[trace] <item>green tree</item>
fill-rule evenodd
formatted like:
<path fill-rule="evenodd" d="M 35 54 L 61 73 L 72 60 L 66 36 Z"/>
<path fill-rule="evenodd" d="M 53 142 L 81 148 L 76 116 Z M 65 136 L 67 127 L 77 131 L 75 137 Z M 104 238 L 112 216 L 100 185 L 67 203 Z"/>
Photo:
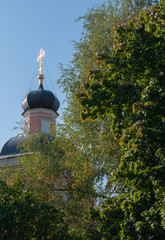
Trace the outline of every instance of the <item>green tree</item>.
<path fill-rule="evenodd" d="M 113 171 L 118 167 L 120 156 L 118 140 L 115 138 L 114 134 L 111 130 L 113 119 L 111 115 L 108 115 L 103 119 L 98 118 L 94 121 L 88 118 L 82 121 L 81 116 L 81 107 L 76 100 L 75 95 L 83 89 L 85 83 L 89 76 L 89 69 L 95 70 L 100 69 L 100 65 L 97 59 L 97 55 L 108 53 L 112 50 L 114 42 L 113 35 L 113 28 L 115 24 L 126 23 L 130 18 L 134 18 L 138 14 L 139 10 L 152 5 L 154 1 L 110 1 L 94 8 L 90 9 L 84 17 L 77 19 L 85 21 L 83 23 L 82 37 L 79 42 L 74 42 L 75 53 L 69 66 L 65 67 L 61 65 L 61 76 L 59 81 L 66 94 L 67 107 L 64 114 L 64 125 L 60 128 L 64 138 L 67 135 L 72 142 L 76 143 L 76 146 L 83 151 L 83 156 L 79 157 L 77 162 L 74 158 L 70 159 L 70 163 L 72 162 L 73 166 L 82 166 L 87 162 L 88 170 L 88 174 L 92 176 L 96 187 L 97 185 L 97 195 L 93 192 L 92 196 L 99 203 L 101 204 L 107 193 L 109 195 L 113 194 L 114 189 L 110 181 L 105 182 L 110 178 Z M 83 171 L 83 175 L 80 175 L 88 181 L 86 177 L 87 172 Z M 86 197 L 89 198 L 91 191 L 86 191 Z M 102 103 L 102 107 L 104 107 L 104 100 Z M 81 177 L 79 179 L 81 182 Z"/>
<path fill-rule="evenodd" d="M 165 239 L 164 208 L 164 197 L 165 147 L 165 128 L 164 124 L 165 116 L 165 96 L 164 73 L 165 63 L 164 59 L 165 55 L 165 4 L 163 0 L 162 3 L 154 6 L 151 10 L 146 9 L 135 19 L 114 29 L 114 39 L 115 43 L 110 55 L 100 55 L 97 60 L 101 65 L 100 69 L 91 72 L 85 83 L 85 89 L 78 96 L 83 108 L 83 117 L 102 118 L 109 114 L 113 114 L 113 122 L 112 127 L 113 131 L 119 139 L 121 148 L 121 157 L 119 167 L 114 173 L 112 181 L 114 185 L 122 184 L 122 191 L 118 193 L 115 201 L 119 201 L 120 205 L 116 204 L 117 208 L 107 203 L 107 207 L 100 212 L 102 236 L 108 240 L 110 235 L 114 239 Z M 115 213 L 113 212 L 119 210 L 120 214 L 116 221 L 116 237 L 114 236 L 112 219 Z M 111 224 L 109 228 L 109 220 Z"/>
<path fill-rule="evenodd" d="M 99 189 L 99 186 L 95 187 L 95 183 L 100 181 L 104 177 L 107 166 L 104 167 L 102 161 L 98 162 L 98 159 L 93 152 L 91 154 L 91 148 L 95 146 L 100 152 L 101 155 L 103 151 L 97 143 L 91 142 L 91 146 L 87 148 L 82 147 L 82 142 L 78 142 L 78 134 L 74 139 L 67 137 L 64 131 L 55 137 L 55 138 L 48 135 L 29 135 L 29 139 L 21 143 L 24 152 L 28 153 L 18 159 L 16 165 L 2 170 L 1 173 L 1 177 L 10 185 L 18 181 L 23 182 L 28 189 L 30 188 L 34 196 L 38 196 L 44 202 L 53 204 L 53 206 L 65 212 L 65 218 L 67 218 L 71 226 L 80 229 L 86 216 L 89 208 L 93 203 L 94 199 L 104 198 L 106 193 Z M 110 147 L 113 143 L 109 143 Z M 79 136 L 80 139 L 83 136 Z"/>
<path fill-rule="evenodd" d="M 92 165 L 93 172 L 91 172 L 91 175 L 96 176 L 96 183 L 101 183 L 104 175 L 108 179 L 110 175 L 110 172 L 118 166 L 119 152 L 119 147 L 113 133 L 109 134 L 112 121 L 112 116 L 107 116 L 104 120 L 97 118 L 96 122 L 86 118 L 83 122 L 80 116 L 81 108 L 75 98 L 75 94 L 82 89 L 89 74 L 89 68 L 94 70 L 99 68 L 99 64 L 96 58 L 98 53 L 103 53 L 110 52 L 114 44 L 113 35 L 113 26 L 122 22 L 127 22 L 129 18 L 137 15 L 139 9 L 141 9 L 147 6 L 151 6 L 154 1 L 120 1 L 117 0 L 113 1 L 109 1 L 88 11 L 88 13 L 83 17 L 78 20 L 84 20 L 81 42 L 75 43 L 75 53 L 71 62 L 70 66 L 66 67 L 66 68 L 61 65 L 61 75 L 59 82 L 63 88 L 66 94 L 67 106 L 63 119 L 64 119 L 64 126 L 60 127 L 63 133 L 63 137 L 67 135 L 76 145 L 79 149 L 83 149 L 84 155 L 88 164 Z M 83 158 L 78 160 L 80 164 L 84 161 Z M 96 166 L 101 166 L 96 170 Z M 103 192 L 103 187 L 99 189 Z"/>
<path fill-rule="evenodd" d="M 132 0 L 109 0 L 104 3 L 100 5 L 97 5 L 91 9 L 89 9 L 85 16 L 78 18 L 77 21 L 83 21 L 82 37 L 79 42 L 74 42 L 74 48 L 75 52 L 72 60 L 68 66 L 64 66 L 60 63 L 61 73 L 59 83 L 62 87 L 67 97 L 67 101 L 73 100 L 71 104 L 74 103 L 74 93 L 78 91 L 81 86 L 82 88 L 85 81 L 89 74 L 89 70 L 94 70 L 99 68 L 99 64 L 97 64 L 97 61 L 94 61 L 98 54 L 109 54 L 113 47 L 114 41 L 113 34 L 113 30 L 114 26 L 119 24 L 126 23 L 130 19 L 136 17 L 141 9 L 153 6 L 151 5 L 160 1 L 152 0 L 140 0 L 136 1 Z"/>
<path fill-rule="evenodd" d="M 0 181 L 0 233 L 1 239 L 6 240 L 29 239 L 53 239 L 70 239 L 68 232 L 68 228 L 66 224 L 63 219 L 64 215 L 60 211 L 49 205 L 45 203 L 40 201 L 39 198 L 33 196 L 30 190 L 23 185 L 18 182 L 12 186 L 7 186 L 5 182 Z"/>
<path fill-rule="evenodd" d="M 43 201 L 49 202 L 50 200 L 54 202 L 54 206 L 62 209 L 66 214 L 67 219 L 72 223 L 72 227 L 76 229 L 79 224 L 79 229 L 90 225 L 89 222 L 85 223 L 85 220 L 88 215 L 88 210 L 94 200 L 98 202 L 102 202 L 106 195 L 111 195 L 114 190 L 112 184 L 108 180 L 111 176 L 113 171 L 118 168 L 120 156 L 118 140 L 110 129 L 113 122 L 112 116 L 108 115 L 104 120 L 98 118 L 94 121 L 90 119 L 82 120 L 80 115 L 81 111 L 81 106 L 76 102 L 75 94 L 82 89 L 86 80 L 89 76 L 89 69 L 95 70 L 100 69 L 100 65 L 97 59 L 97 55 L 108 53 L 112 50 L 114 42 L 113 35 L 113 26 L 122 22 L 127 22 L 129 18 L 136 16 L 139 10 L 153 3 L 153 1 L 128 1 L 124 0 L 120 1 L 108 1 L 108 2 L 90 10 L 83 18 L 84 22 L 82 37 L 79 43 L 75 43 L 75 53 L 71 65 L 66 68 L 62 67 L 62 73 L 59 81 L 67 95 L 67 108 L 64 114 L 64 125 L 59 127 L 56 134 L 56 138 L 51 140 L 44 138 L 43 142 L 38 142 L 38 137 L 34 136 L 29 138 L 28 143 L 24 143 L 24 150 L 34 153 L 31 155 L 25 155 L 21 160 L 21 164 L 23 171 L 13 170 L 14 174 L 10 170 L 10 180 L 18 176 L 26 185 L 33 188 L 33 195 L 38 194 Z M 68 193 L 72 196 L 68 204 L 64 199 Z M 106 182 L 107 179 L 107 184 L 101 184 Z"/>
<path fill-rule="evenodd" d="M 66 94 L 67 107 L 64 114 L 64 124 L 61 128 L 61 131 L 71 139 L 71 141 L 76 142 L 76 145 L 83 150 L 87 158 L 88 163 L 93 164 L 93 170 L 96 170 L 96 166 L 101 166 L 97 171 L 97 183 L 102 181 L 104 175 L 108 179 L 112 170 L 118 166 L 119 160 L 119 145 L 113 133 L 109 134 L 111 130 L 111 126 L 113 119 L 111 115 L 106 116 L 106 118 L 102 119 L 97 118 L 94 122 L 87 118 L 83 122 L 81 118 L 81 106 L 77 103 L 75 95 L 83 89 L 85 83 L 89 76 L 89 69 L 98 70 L 100 67 L 97 57 L 98 54 L 110 53 L 113 47 L 114 42 L 113 33 L 113 28 L 115 24 L 126 22 L 131 18 L 137 16 L 139 10 L 152 5 L 156 1 L 130 1 L 124 0 L 120 1 L 117 0 L 113 1 L 108 1 L 101 5 L 90 9 L 84 17 L 77 19 L 85 21 L 83 24 L 82 37 L 79 42 L 74 42 L 75 53 L 69 66 L 65 67 L 61 65 L 61 75 L 59 82 Z M 104 100 L 101 104 L 104 109 Z M 97 96 L 99 102 L 100 96 Z M 110 185 L 106 186 L 110 188 Z M 95 99 L 96 103 L 97 99 Z"/>

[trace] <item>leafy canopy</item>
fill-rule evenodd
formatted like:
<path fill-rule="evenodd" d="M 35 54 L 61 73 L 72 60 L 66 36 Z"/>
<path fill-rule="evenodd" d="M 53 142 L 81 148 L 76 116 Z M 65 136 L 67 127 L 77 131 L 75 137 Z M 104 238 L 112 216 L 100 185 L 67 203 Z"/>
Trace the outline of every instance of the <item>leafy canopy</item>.
<path fill-rule="evenodd" d="M 110 55 L 100 54 L 97 59 L 100 64 L 100 68 L 91 71 L 85 82 L 84 87 L 77 96 L 83 110 L 82 114 L 83 118 L 105 118 L 105 116 L 111 114 L 113 118 L 112 130 L 119 139 L 121 156 L 118 169 L 114 173 L 112 180 L 113 185 L 121 184 L 123 191 L 119 191 L 116 197 L 108 201 L 102 210 L 97 212 L 100 216 L 99 223 L 99 229 L 105 239 L 144 239 L 163 239 L 165 236 L 165 221 L 164 214 L 165 204 L 164 199 L 165 187 L 164 183 L 165 161 L 165 87 L 164 75 L 165 63 L 165 4 L 163 0 L 161 4 L 153 6 L 151 10 L 146 9 L 142 11 L 136 19 L 131 20 L 126 24 L 121 25 L 114 28 L 114 46 Z M 113 217 L 117 211 L 116 222 L 112 221 Z M 95 212 L 94 217 L 98 222 L 98 217 Z"/>

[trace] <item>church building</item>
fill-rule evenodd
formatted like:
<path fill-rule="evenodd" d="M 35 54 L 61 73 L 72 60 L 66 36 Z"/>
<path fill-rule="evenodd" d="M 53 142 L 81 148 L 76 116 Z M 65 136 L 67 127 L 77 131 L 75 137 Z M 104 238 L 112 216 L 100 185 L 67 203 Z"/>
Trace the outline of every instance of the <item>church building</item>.
<path fill-rule="evenodd" d="M 57 112 L 60 105 L 59 101 L 55 95 L 50 91 L 44 89 L 43 84 L 44 75 L 42 73 L 43 66 L 42 61 L 45 52 L 41 48 L 40 55 L 37 60 L 40 62 L 40 66 L 39 83 L 39 87 L 37 90 L 33 90 L 29 92 L 22 102 L 23 113 L 22 114 L 25 120 L 25 133 L 32 134 L 44 133 L 45 134 L 50 134 L 51 129 L 54 129 L 57 117 L 59 116 Z M 12 138 L 5 143 L 0 153 L 0 167 L 12 165 L 23 153 L 19 152 L 22 150 L 18 146 L 21 140 L 28 140 L 28 134 L 24 136 L 17 136 Z"/>

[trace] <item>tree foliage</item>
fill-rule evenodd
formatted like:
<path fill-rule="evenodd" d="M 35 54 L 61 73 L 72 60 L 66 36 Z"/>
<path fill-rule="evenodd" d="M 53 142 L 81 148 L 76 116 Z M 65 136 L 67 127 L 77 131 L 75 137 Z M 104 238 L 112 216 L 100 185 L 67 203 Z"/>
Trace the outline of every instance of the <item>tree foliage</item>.
<path fill-rule="evenodd" d="M 72 60 L 68 66 L 60 65 L 61 73 L 60 80 L 59 78 L 58 82 L 62 87 L 67 96 L 67 100 L 74 100 L 73 94 L 78 91 L 80 87 L 80 83 L 83 84 L 88 76 L 90 70 L 94 70 L 99 68 L 99 64 L 97 64 L 97 61 L 94 61 L 98 54 L 110 53 L 113 47 L 114 42 L 113 33 L 113 27 L 119 24 L 126 23 L 130 19 L 138 16 L 140 10 L 144 8 L 151 7 L 155 3 L 160 2 L 155 0 L 140 0 L 136 1 L 132 0 L 109 0 L 104 3 L 96 6 L 88 10 L 88 12 L 83 16 L 77 19 L 77 21 L 83 21 L 82 37 L 79 42 L 74 42 L 74 48 L 75 52 Z"/>
<path fill-rule="evenodd" d="M 41 201 L 31 193 L 30 189 L 28 189 L 22 184 L 18 182 L 12 186 L 7 186 L 5 182 L 0 181 L 0 233 L 1 239 L 6 240 L 29 239 L 45 239 L 70 239 L 68 232 L 68 228 L 66 223 L 64 222 L 63 215 L 60 211 L 49 205 Z"/>
<path fill-rule="evenodd" d="M 101 199 L 105 198 L 106 191 L 98 184 L 108 171 L 106 156 L 104 152 L 104 160 L 96 156 L 96 151 L 100 151 L 100 155 L 102 156 L 104 151 L 108 151 L 107 146 L 102 148 L 97 141 L 95 143 L 91 136 L 87 137 L 93 140 L 85 146 L 85 142 L 79 141 L 83 136 L 76 134 L 74 137 L 70 138 L 66 132 L 62 131 L 55 138 L 48 135 L 29 135 L 28 140 L 21 143 L 21 147 L 23 148 L 23 152 L 27 152 L 21 157 L 19 157 L 15 166 L 4 169 L 1 173 L 1 177 L 10 185 L 18 181 L 23 182 L 28 189 L 30 188 L 34 196 L 38 197 L 43 201 L 49 204 L 51 203 L 55 207 L 62 210 L 65 214 L 65 218 L 70 223 L 70 227 L 81 229 L 81 224 L 85 224 L 85 219 L 88 214 L 89 207 L 93 205 L 94 199 Z M 93 133 L 97 133 L 98 130 L 93 129 Z M 110 142 L 109 146 L 115 144 Z M 91 148 L 96 148 L 95 151 Z"/>
<path fill-rule="evenodd" d="M 61 75 L 59 82 L 66 93 L 67 107 L 64 114 L 64 124 L 60 129 L 63 133 L 63 137 L 67 135 L 76 145 L 79 149 L 83 150 L 84 157 L 80 157 L 79 160 L 79 164 L 83 164 L 85 158 L 89 165 L 92 166 L 93 171 L 89 173 L 95 177 L 96 183 L 101 183 L 105 175 L 107 179 L 110 177 L 110 173 L 118 166 L 120 152 L 118 143 L 114 136 L 113 132 L 111 132 L 112 116 L 108 115 L 104 120 L 98 118 L 94 121 L 87 118 L 83 122 L 80 115 L 81 111 L 81 107 L 76 100 L 75 95 L 83 89 L 85 81 L 89 76 L 89 69 L 96 70 L 100 68 L 100 65 L 97 59 L 97 55 L 100 53 L 104 54 L 111 51 L 114 43 L 113 34 L 113 28 L 115 24 L 117 24 L 128 21 L 128 19 L 137 15 L 139 10 L 145 7 L 152 5 L 153 1 L 126 1 L 124 0 L 120 1 L 117 0 L 113 1 L 108 1 L 108 2 L 90 9 L 86 15 L 78 20 L 84 20 L 81 42 L 75 42 L 75 53 L 70 65 L 66 67 L 61 65 Z M 103 102 L 101 106 L 105 106 Z"/>
<path fill-rule="evenodd" d="M 70 227 L 74 230 L 79 231 L 78 239 L 81 239 L 80 234 L 85 239 L 99 239 L 104 238 L 120 239 L 121 230 L 120 226 L 126 218 L 122 206 L 124 200 L 120 199 L 116 200 L 116 197 L 109 199 L 102 212 L 93 211 L 92 215 L 92 219 L 88 220 L 90 207 L 103 203 L 106 196 L 113 196 L 117 193 L 126 191 L 131 192 L 122 187 L 124 183 L 123 176 L 115 177 L 121 173 L 122 166 L 125 162 L 123 153 L 129 149 L 125 148 L 126 136 L 128 136 L 128 130 L 135 135 L 135 129 L 131 132 L 132 125 L 138 130 L 138 124 L 139 116 L 143 116 L 143 109 L 149 109 L 150 103 L 148 100 L 142 100 L 141 95 L 144 86 L 140 84 L 142 78 L 138 71 L 141 67 L 134 65 L 137 70 L 135 73 L 131 65 L 136 60 L 130 56 L 130 62 L 128 62 L 129 56 L 125 55 L 124 47 L 130 39 L 130 54 L 134 47 L 138 48 L 134 36 L 134 21 L 131 20 L 138 16 L 140 10 L 150 6 L 156 1 L 148 0 L 131 1 L 123 0 L 110 0 L 105 3 L 90 9 L 84 17 L 78 19 L 84 21 L 83 28 L 82 37 L 78 43 L 74 42 L 75 53 L 69 66 L 65 67 L 61 65 L 61 75 L 59 82 L 63 88 L 66 94 L 67 105 L 63 117 L 64 124 L 57 127 L 55 138 L 49 137 L 42 135 L 34 136 L 30 136 L 28 141 L 23 143 L 23 150 L 34 154 L 27 154 L 20 158 L 19 165 L 12 169 L 3 171 L 3 176 L 10 186 L 20 178 L 28 190 L 29 188 L 33 196 L 37 196 L 40 200 L 50 204 L 64 212 Z M 114 25 L 118 25 L 122 23 L 126 24 L 117 29 L 116 27 L 116 37 L 114 40 Z M 136 74 L 140 83 L 132 82 L 130 72 L 135 79 Z M 148 47 L 146 36 L 139 41 L 139 45 L 144 39 L 146 49 Z M 85 121 L 81 119 L 82 105 L 84 109 L 84 115 Z M 81 94 L 81 105 L 76 98 L 77 94 Z M 136 143 L 130 142 L 133 150 Z M 147 102 L 146 108 L 140 104 Z M 93 223 L 95 216 L 97 219 L 97 224 Z M 113 177 L 119 180 L 109 181 Z M 143 67 L 143 61 L 141 58 L 141 66 Z M 139 17 L 136 21 L 140 24 Z M 119 166 L 120 158 L 123 159 Z M 92 115 L 93 120 L 89 119 Z M 112 72 L 112 81 L 110 80 Z M 128 20 L 131 24 L 127 24 Z"/>
<path fill-rule="evenodd" d="M 113 183 L 115 184 L 122 183 L 122 188 L 124 192 L 119 192 L 115 201 L 120 201 L 120 205 L 115 203 L 117 207 L 108 203 L 106 208 L 100 213 L 101 219 L 101 229 L 106 240 L 110 235 L 113 236 L 113 218 L 114 210 L 120 212 L 119 216 L 116 220 L 116 227 L 120 229 L 112 239 L 163 239 L 165 236 L 164 213 L 165 206 L 164 199 L 165 145 L 165 128 L 164 124 L 165 114 L 165 96 L 164 73 L 165 63 L 164 59 L 165 55 L 165 11 L 164 1 L 160 4 L 152 7 L 151 11 L 147 9 L 143 10 L 135 20 L 131 20 L 126 24 L 114 28 L 114 45 L 110 55 L 100 55 L 97 60 L 100 64 L 100 69 L 90 72 L 90 76 L 86 79 L 85 88 L 78 96 L 83 108 L 83 117 L 103 118 L 108 114 L 113 114 L 113 123 L 112 128 L 120 142 L 121 150 L 121 157 L 118 169 L 114 172 Z M 109 228 L 109 220 L 111 224 Z"/>

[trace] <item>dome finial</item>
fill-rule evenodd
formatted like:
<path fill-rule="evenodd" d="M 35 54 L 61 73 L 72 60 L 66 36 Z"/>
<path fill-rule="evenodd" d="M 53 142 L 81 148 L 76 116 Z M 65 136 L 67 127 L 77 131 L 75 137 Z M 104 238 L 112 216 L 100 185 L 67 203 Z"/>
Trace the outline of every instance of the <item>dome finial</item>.
<path fill-rule="evenodd" d="M 39 72 L 40 70 L 39 81 L 40 79 L 39 85 L 42 85 L 42 81 L 44 77 L 42 73 L 43 66 L 42 61 L 43 56 L 44 58 L 45 52 L 41 47 L 40 54 L 37 59 L 37 61 L 41 62 L 40 63 L 40 65 Z"/>
<path fill-rule="evenodd" d="M 40 69 L 39 69 L 41 76 L 42 74 L 42 68 L 43 70 L 42 60 L 43 56 L 44 58 L 45 52 L 41 47 L 40 54 L 38 57 L 37 61 L 41 62 L 40 63 Z"/>

